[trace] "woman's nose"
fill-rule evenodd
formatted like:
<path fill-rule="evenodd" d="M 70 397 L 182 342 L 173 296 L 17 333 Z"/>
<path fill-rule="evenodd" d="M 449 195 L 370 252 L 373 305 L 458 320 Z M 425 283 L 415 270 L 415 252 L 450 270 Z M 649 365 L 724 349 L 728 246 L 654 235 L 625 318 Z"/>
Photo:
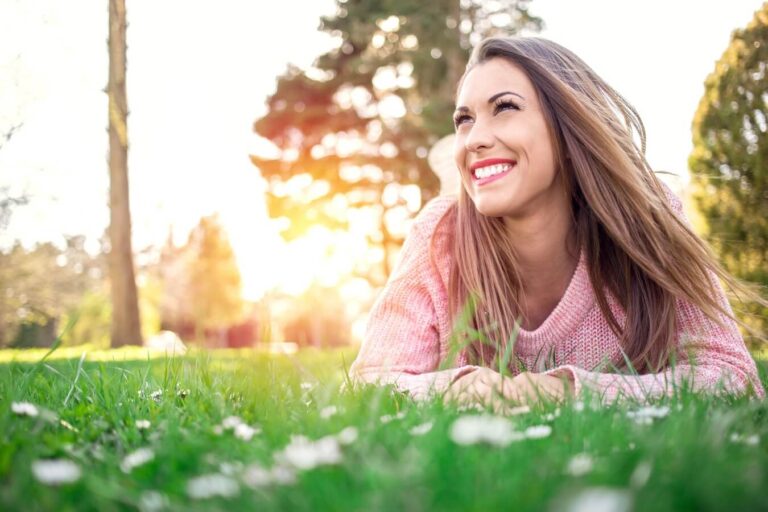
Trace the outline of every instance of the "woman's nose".
<path fill-rule="evenodd" d="M 465 140 L 465 147 L 468 151 L 475 152 L 489 148 L 493 145 L 493 136 L 491 132 L 485 124 L 475 120 Z"/>

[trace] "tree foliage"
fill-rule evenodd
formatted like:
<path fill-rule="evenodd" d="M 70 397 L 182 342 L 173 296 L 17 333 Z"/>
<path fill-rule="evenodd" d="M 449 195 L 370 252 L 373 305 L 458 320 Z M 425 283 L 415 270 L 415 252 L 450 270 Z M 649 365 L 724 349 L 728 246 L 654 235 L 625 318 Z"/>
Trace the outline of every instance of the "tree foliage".
<path fill-rule="evenodd" d="M 162 323 L 165 328 L 179 329 L 186 324 L 194 324 L 198 339 L 202 339 L 204 329 L 224 328 L 243 320 L 244 305 L 241 293 L 241 278 L 233 250 L 216 215 L 202 218 L 198 224 L 190 233 L 187 243 L 182 248 L 176 248 L 169 244 L 164 248 L 160 266 L 162 289 L 160 304 Z"/>
<path fill-rule="evenodd" d="M 66 245 L 63 250 L 50 243 L 41 244 L 28 251 L 17 242 L 9 251 L 0 254 L 0 314 L 0 346 L 6 346 L 12 343 L 19 346 L 48 346 L 63 327 L 59 320 L 68 313 L 77 308 L 83 295 L 97 290 L 102 286 L 101 277 L 105 271 L 105 263 L 102 258 L 90 256 L 84 249 L 84 236 L 66 238 Z"/>
<path fill-rule="evenodd" d="M 286 341 L 294 342 L 301 346 L 312 346 L 318 348 L 349 345 L 351 337 L 350 320 L 345 310 L 345 305 L 336 287 L 324 287 L 314 282 L 310 287 L 295 300 L 291 302 L 291 307 L 281 315 L 280 322 L 283 328 L 283 335 Z"/>
<path fill-rule="evenodd" d="M 336 15 L 322 18 L 319 28 L 330 35 L 336 43 L 333 49 L 317 58 L 312 69 L 304 71 L 292 66 L 278 79 L 276 92 L 268 99 L 268 113 L 254 123 L 254 130 L 278 146 L 281 157 L 273 160 L 253 155 L 252 160 L 269 183 L 268 205 L 271 216 L 287 218 L 283 235 L 287 240 L 304 235 L 317 222 L 336 229 L 348 228 L 349 209 L 365 209 L 379 219 L 378 230 L 369 240 L 386 251 L 402 242 L 404 231 L 396 232 L 388 219 L 410 217 L 419 209 L 420 203 L 436 195 L 440 184 L 427 165 L 428 147 L 453 130 L 451 119 L 455 88 L 462 73 L 472 44 L 493 33 L 514 34 L 522 29 L 537 30 L 542 22 L 527 13 L 528 0 L 500 0 L 492 3 L 475 0 L 437 0 L 430 2 L 406 2 L 402 0 L 338 0 Z M 388 273 L 388 258 L 384 257 L 384 274 Z M 399 208 L 400 214 L 389 215 Z"/>
<path fill-rule="evenodd" d="M 693 179 L 695 201 L 706 220 L 706 236 L 718 254 L 726 268 L 740 278 L 764 286 L 768 285 L 768 125 L 768 2 L 756 12 L 754 19 L 747 27 L 733 32 L 730 44 L 705 82 L 705 93 L 699 104 L 693 123 L 694 149 L 689 161 Z M 768 325 L 768 310 L 752 303 L 747 309 L 754 315 L 746 321 L 764 330 Z"/>

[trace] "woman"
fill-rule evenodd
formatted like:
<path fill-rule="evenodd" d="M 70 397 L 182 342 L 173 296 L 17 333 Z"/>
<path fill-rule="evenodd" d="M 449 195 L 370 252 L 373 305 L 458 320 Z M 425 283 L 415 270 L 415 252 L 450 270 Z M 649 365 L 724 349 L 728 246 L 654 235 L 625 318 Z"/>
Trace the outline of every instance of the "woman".
<path fill-rule="evenodd" d="M 420 399 L 433 392 L 463 403 L 527 403 L 593 392 L 608 402 L 624 396 L 644 400 L 670 394 L 686 384 L 699 391 L 765 394 L 717 277 L 743 290 L 715 261 L 707 247 L 689 228 L 678 199 L 657 179 L 644 158 L 645 132 L 637 112 L 578 57 L 560 45 L 541 38 L 489 38 L 475 48 L 459 85 L 455 118 L 455 161 L 463 186 L 458 199 L 441 197 L 428 204 L 416 219 L 403 248 L 399 262 L 371 312 L 366 337 L 350 372 L 356 381 L 390 383 Z M 632 131 L 639 133 L 642 149 L 635 144 Z"/>

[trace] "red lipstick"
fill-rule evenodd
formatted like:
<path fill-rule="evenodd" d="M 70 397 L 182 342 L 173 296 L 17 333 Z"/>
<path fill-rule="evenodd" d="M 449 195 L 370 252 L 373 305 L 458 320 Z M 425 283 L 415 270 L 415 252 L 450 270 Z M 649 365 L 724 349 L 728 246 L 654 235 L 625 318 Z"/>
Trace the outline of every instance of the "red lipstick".
<path fill-rule="evenodd" d="M 492 158 L 483 160 L 473 163 L 470 167 L 470 171 L 474 172 L 478 168 L 501 164 L 510 164 L 514 166 L 517 161 L 509 159 Z"/>
<path fill-rule="evenodd" d="M 499 159 L 495 158 L 493 159 L 487 159 L 476 162 L 470 166 L 472 179 L 477 186 L 482 186 L 502 178 L 508 174 L 516 166 L 516 161 L 508 159 Z M 498 172 L 490 176 L 478 177 L 475 172 L 477 169 L 494 166 L 498 166 L 499 165 L 505 165 L 509 167 L 502 172 Z"/>

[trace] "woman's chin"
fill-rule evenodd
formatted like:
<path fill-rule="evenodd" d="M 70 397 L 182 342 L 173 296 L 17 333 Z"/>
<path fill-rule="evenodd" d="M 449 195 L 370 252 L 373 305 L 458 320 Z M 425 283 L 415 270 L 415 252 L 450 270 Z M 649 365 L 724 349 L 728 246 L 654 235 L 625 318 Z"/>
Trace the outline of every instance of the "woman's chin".
<path fill-rule="evenodd" d="M 509 214 L 508 210 L 508 206 L 481 201 L 475 202 L 475 206 L 478 212 L 482 215 L 488 217 L 501 217 L 505 216 Z"/>

